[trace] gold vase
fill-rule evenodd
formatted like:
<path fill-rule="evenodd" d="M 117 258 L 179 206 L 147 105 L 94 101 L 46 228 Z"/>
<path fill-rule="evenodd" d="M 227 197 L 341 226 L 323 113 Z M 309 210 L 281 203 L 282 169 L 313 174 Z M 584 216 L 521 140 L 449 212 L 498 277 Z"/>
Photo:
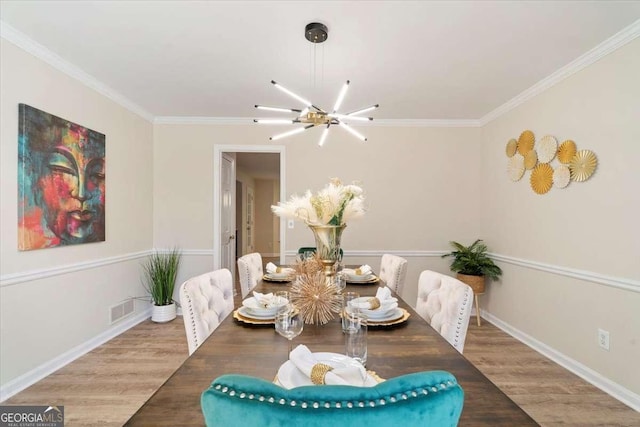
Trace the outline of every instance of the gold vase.
<path fill-rule="evenodd" d="M 324 267 L 325 276 L 331 276 L 335 274 L 334 267 L 335 263 L 340 259 L 340 247 L 341 235 L 347 224 L 337 226 L 333 225 L 315 225 L 307 224 L 313 233 L 316 243 L 316 251 L 317 255 L 321 260 Z"/>

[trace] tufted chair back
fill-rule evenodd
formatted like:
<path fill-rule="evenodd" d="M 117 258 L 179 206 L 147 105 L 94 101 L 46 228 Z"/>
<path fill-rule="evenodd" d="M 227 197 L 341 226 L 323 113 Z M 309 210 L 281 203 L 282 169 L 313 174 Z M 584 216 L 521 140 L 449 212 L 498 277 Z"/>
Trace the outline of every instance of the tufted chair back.
<path fill-rule="evenodd" d="M 254 288 L 261 279 L 263 275 L 263 267 L 261 255 L 258 253 L 251 253 L 241 257 L 237 260 L 238 268 L 238 273 L 241 289 L 242 298 L 245 298 L 252 288 Z"/>
<path fill-rule="evenodd" d="M 421 273 L 419 278 L 416 311 L 422 317 L 452 345 L 461 353 L 463 352 L 473 301 L 473 290 L 469 286 L 453 277 L 426 270 Z"/>
<path fill-rule="evenodd" d="M 180 287 L 179 292 L 189 349 L 189 354 L 193 353 L 218 326 L 234 308 L 233 293 L 233 280 L 229 269 L 222 269 L 194 277 L 184 282 Z"/>
<path fill-rule="evenodd" d="M 337 426 L 343 427 L 380 426 L 456 426 L 462 411 L 464 399 L 464 392 L 453 375 L 444 371 L 426 371 L 395 377 L 372 387 L 362 387 L 338 385 L 314 385 L 286 389 L 262 379 L 241 375 L 224 375 L 216 379 L 202 395 L 200 402 L 207 427 L 262 426 L 297 426 L 314 427 Z"/>
<path fill-rule="evenodd" d="M 400 295 L 403 289 L 407 271 L 407 260 L 401 257 L 389 254 L 383 254 L 381 261 L 380 272 L 379 276 L 386 284 L 390 288 L 399 295 Z"/>

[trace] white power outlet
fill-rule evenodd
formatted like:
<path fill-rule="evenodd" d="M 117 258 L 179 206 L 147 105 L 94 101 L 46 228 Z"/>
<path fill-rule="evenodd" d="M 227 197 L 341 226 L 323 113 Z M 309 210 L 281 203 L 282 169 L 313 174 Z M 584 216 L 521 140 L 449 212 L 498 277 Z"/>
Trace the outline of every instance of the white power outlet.
<path fill-rule="evenodd" d="M 294 220 L 290 219 L 289 219 L 287 223 L 287 225 L 289 229 L 293 229 L 294 227 Z"/>
<path fill-rule="evenodd" d="M 602 329 L 598 329 L 598 343 L 600 347 L 608 351 L 609 351 L 610 347 L 610 339 L 609 332 Z"/>

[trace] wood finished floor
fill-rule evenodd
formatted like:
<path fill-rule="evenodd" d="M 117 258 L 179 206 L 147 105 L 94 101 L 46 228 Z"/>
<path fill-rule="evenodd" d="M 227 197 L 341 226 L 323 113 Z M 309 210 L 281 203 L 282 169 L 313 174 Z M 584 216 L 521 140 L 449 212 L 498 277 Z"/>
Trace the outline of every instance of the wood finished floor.
<path fill-rule="evenodd" d="M 65 426 L 121 426 L 185 360 L 188 353 L 182 317 L 166 324 L 155 324 L 147 320 L 80 358 L 3 403 L 14 404 L 65 405 Z M 479 328 L 472 318 L 463 354 L 542 426 L 640 426 L 640 414 L 542 356 L 487 322 Z"/>

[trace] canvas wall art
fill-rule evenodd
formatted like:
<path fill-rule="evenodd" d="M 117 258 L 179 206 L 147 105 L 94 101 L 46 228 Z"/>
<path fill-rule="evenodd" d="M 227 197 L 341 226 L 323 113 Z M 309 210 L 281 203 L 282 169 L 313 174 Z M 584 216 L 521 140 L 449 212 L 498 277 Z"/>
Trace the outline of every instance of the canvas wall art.
<path fill-rule="evenodd" d="M 69 121 L 21 103 L 19 107 L 18 170 L 18 231 L 18 250 L 28 250 L 105 241 L 105 135 Z"/>

